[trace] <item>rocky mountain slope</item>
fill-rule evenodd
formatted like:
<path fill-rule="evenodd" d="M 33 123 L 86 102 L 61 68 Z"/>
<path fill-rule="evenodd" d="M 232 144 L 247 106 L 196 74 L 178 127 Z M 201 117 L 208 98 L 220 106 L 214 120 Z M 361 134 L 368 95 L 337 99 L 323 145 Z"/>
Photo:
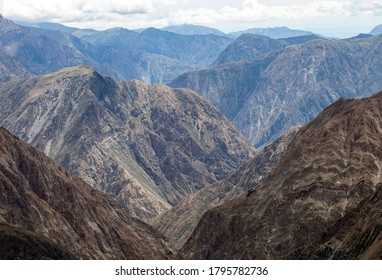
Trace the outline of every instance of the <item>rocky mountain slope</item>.
<path fill-rule="evenodd" d="M 226 179 L 206 187 L 190 195 L 172 209 L 162 214 L 149 223 L 155 227 L 164 234 L 175 249 L 180 249 L 190 236 L 201 218 L 206 211 L 229 201 L 246 193 L 247 191 L 255 189 L 267 176 L 278 163 L 281 157 L 287 149 L 288 145 L 298 131 L 299 127 L 296 127 L 289 130 L 271 144 L 267 146 L 256 154 L 255 156 Z"/>
<path fill-rule="evenodd" d="M 253 61 L 260 56 L 266 53 L 279 50 L 289 45 L 299 44 L 316 39 L 320 38 L 314 35 L 310 35 L 295 37 L 284 39 L 273 39 L 269 37 L 265 36 L 246 33 L 242 35 L 229 45 L 225 50 L 221 52 L 219 56 L 212 65 L 214 66 L 233 62 L 244 61 Z"/>
<path fill-rule="evenodd" d="M 100 75 L 92 69 L 81 66 L 66 69 L 39 77 L 8 82 L 0 85 L 0 123 L 10 130 L 50 156 L 93 186 L 113 196 L 132 215 L 145 219 L 151 218 L 175 205 L 189 194 L 204 186 L 224 178 L 252 156 L 253 149 L 227 119 L 210 104 L 189 90 L 175 90 L 163 85 L 150 86 L 137 81 L 117 81 Z"/>
<path fill-rule="evenodd" d="M 342 98 L 326 109 L 314 120 L 299 130 L 275 169 L 260 186 L 250 193 L 211 210 L 205 214 L 190 238 L 182 249 L 179 258 L 213 259 L 230 259 L 337 258 L 355 259 L 362 258 L 378 258 L 382 255 L 381 238 L 381 225 L 380 209 L 382 157 L 382 92 L 369 98 L 356 100 Z"/>
<path fill-rule="evenodd" d="M 65 67 L 83 64 L 99 69 L 106 73 L 113 74 L 113 71 L 104 67 L 96 61 L 99 54 L 98 49 L 86 42 L 81 40 L 76 37 L 69 34 L 58 31 L 41 29 L 28 27 L 20 26 L 6 19 L 0 15 L 0 51 L 14 58 L 25 67 L 33 74 L 40 75 L 49 72 L 58 70 Z"/>
<path fill-rule="evenodd" d="M 24 77 L 30 77 L 32 76 L 28 69 L 21 64 L 16 60 L 10 56 L 2 52 L 0 52 L 0 82 L 5 82 L 14 79 Z"/>
<path fill-rule="evenodd" d="M 78 258 L 91 259 L 161 259 L 171 257 L 171 252 L 162 236 L 148 225 L 136 219 L 130 217 L 114 202 L 105 195 L 91 187 L 83 181 L 69 173 L 52 160 L 23 141 L 17 138 L 4 129 L 0 127 L 0 222 L 15 227 L 21 228 L 20 230 L 2 226 L 0 232 L 0 238 L 10 241 L 17 239 L 28 243 L 21 253 L 28 254 L 19 256 L 23 259 L 33 257 L 35 253 L 42 257 L 45 250 L 50 251 L 55 256 L 60 257 L 59 247 Z M 21 249 L 16 247 L 7 249 Z M 13 243 L 7 243 L 9 247 Z"/>
<path fill-rule="evenodd" d="M 270 142 L 287 128 L 296 125 L 304 124 L 313 119 L 322 110 L 340 97 L 362 97 L 380 90 L 382 86 L 380 58 L 382 60 L 382 35 L 368 38 L 336 41 L 332 40 L 314 40 L 302 44 L 288 46 L 276 52 L 262 56 L 251 62 L 238 62 L 221 65 L 205 70 L 187 73 L 174 80 L 170 85 L 177 88 L 189 88 L 197 92 L 218 107 L 251 142 L 257 146 L 262 146 Z"/>
<path fill-rule="evenodd" d="M 37 234 L 33 232 L 20 228 L 14 227 L 0 222 L 0 260 L 44 260 L 48 259 L 61 260 L 69 260 L 76 259 L 76 256 L 68 252 L 41 234 Z"/>

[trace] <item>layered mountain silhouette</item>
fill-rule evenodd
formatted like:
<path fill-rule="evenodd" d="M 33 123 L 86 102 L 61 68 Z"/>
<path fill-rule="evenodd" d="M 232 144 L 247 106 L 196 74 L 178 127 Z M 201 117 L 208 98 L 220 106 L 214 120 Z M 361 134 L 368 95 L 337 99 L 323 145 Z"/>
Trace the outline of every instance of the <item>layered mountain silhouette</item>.
<path fill-rule="evenodd" d="M 381 173 L 382 159 L 381 149 L 382 141 L 382 92 L 369 98 L 356 100 L 342 98 L 326 109 L 313 121 L 301 128 L 286 150 L 277 166 L 260 185 L 243 196 L 206 212 L 193 233 L 181 250 L 178 258 L 213 259 L 349 259 L 367 259 L 382 258 L 381 236 L 381 218 L 380 211 L 382 183 Z M 223 185 L 230 182 L 223 181 Z"/>
<path fill-rule="evenodd" d="M 150 83 L 168 83 L 182 73 L 206 67 L 214 61 L 220 53 L 234 39 L 224 36 L 210 35 L 195 35 L 189 36 L 168 32 L 153 28 L 147 29 L 140 33 L 121 28 L 116 28 L 104 31 L 85 30 L 77 29 L 55 24 L 36 24 L 37 28 L 18 25 L 6 19 L 0 15 L 0 51 L 14 58 L 26 68 L 31 74 L 40 75 L 59 70 L 63 68 L 83 64 L 93 68 L 101 73 L 106 74 L 118 79 L 135 79 Z M 0 81 L 11 76 L 0 77 Z"/>
<path fill-rule="evenodd" d="M 252 51 L 243 51 L 240 47 L 235 55 L 230 54 L 230 63 L 220 65 L 204 70 L 183 74 L 169 84 L 177 88 L 190 88 L 209 100 L 224 113 L 245 136 L 256 146 L 263 146 L 274 139 L 289 127 L 304 124 L 311 120 L 325 108 L 340 97 L 363 97 L 373 92 L 379 91 L 382 85 L 380 60 L 381 56 L 382 36 L 375 36 L 367 38 L 342 40 L 312 40 L 302 44 L 287 46 L 280 50 L 259 56 L 253 61 L 248 61 Z M 240 43 L 247 49 L 251 42 L 251 36 L 238 38 L 238 42 L 248 37 L 248 44 Z M 227 49 L 235 50 L 229 47 Z"/>
<path fill-rule="evenodd" d="M 61 167 L 54 161 L 13 135 L 4 128 L 0 128 L 0 193 L 0 259 L 7 259 L 123 259 L 162 259 L 171 258 L 172 253 L 163 237 L 156 231 L 148 225 L 136 219 L 130 217 L 113 201 Z"/>
<path fill-rule="evenodd" d="M 180 34 L 185 35 L 206 35 L 211 34 L 221 36 L 228 36 L 225 33 L 217 29 L 204 26 L 189 24 L 184 24 L 182 25 L 173 25 L 162 28 L 160 29 L 162 30 Z"/>
<path fill-rule="evenodd" d="M 252 156 L 254 150 L 244 138 L 223 115 L 209 103 L 190 90 L 176 90 L 163 85 L 149 85 L 136 81 L 116 81 L 111 78 L 102 76 L 90 68 L 81 66 L 66 69 L 39 77 L 12 81 L 0 85 L 0 123 L 13 132 L 50 156 L 93 186 L 113 196 L 132 215 L 145 219 L 151 218 L 175 205 L 191 193 L 207 185 L 224 178 Z"/>
<path fill-rule="evenodd" d="M 289 28 L 284 26 L 284 27 L 262 28 L 256 28 L 248 29 L 243 31 L 233 32 L 229 34 L 238 37 L 243 34 L 250 33 L 248 34 L 253 34 L 266 36 L 275 39 L 280 39 L 293 37 L 304 36 L 314 35 L 312 32 L 308 31 L 289 29 Z"/>

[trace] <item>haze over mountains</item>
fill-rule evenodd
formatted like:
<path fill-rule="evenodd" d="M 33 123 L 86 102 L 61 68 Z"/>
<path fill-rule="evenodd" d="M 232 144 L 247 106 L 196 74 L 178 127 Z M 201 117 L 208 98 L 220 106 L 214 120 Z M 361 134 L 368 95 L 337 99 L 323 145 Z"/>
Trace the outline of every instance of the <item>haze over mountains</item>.
<path fill-rule="evenodd" d="M 254 51 L 248 47 L 255 41 L 260 40 L 255 37 L 246 35 L 234 42 L 235 48 L 228 47 L 225 52 L 230 49 L 230 54 L 227 59 L 229 63 L 215 66 L 208 69 L 184 74 L 169 84 L 177 88 L 191 88 L 210 101 L 224 113 L 245 136 L 256 146 L 262 146 L 274 139 L 289 127 L 303 124 L 314 118 L 322 110 L 340 97 L 361 97 L 380 90 L 382 86 L 381 71 L 381 54 L 382 39 L 381 35 L 366 38 L 347 40 L 313 40 L 300 44 L 287 46 L 281 49 L 279 43 L 268 39 L 264 42 L 273 42 L 276 51 L 259 56 L 252 54 L 254 61 L 247 59 Z M 272 44 L 262 44 L 269 49 Z"/>
<path fill-rule="evenodd" d="M 182 73 L 209 65 L 218 55 L 233 39 L 224 36 L 208 35 L 199 35 L 187 36 L 152 28 L 140 33 L 121 28 L 117 28 L 95 33 L 88 30 L 68 29 L 62 26 L 45 29 L 17 25 L 0 15 L 0 50 L 13 57 L 27 68 L 33 74 L 38 75 L 58 70 L 62 68 L 84 64 L 95 69 L 103 74 L 107 74 L 119 79 L 135 79 L 150 83 L 167 83 Z M 38 26 L 48 27 L 46 23 Z"/>

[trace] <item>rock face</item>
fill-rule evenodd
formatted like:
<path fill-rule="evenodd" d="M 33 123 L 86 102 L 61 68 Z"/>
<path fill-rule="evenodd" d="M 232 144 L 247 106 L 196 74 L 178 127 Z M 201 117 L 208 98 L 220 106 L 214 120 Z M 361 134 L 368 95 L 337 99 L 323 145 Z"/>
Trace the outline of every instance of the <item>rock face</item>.
<path fill-rule="evenodd" d="M 190 90 L 177 90 L 161 85 L 150 86 L 137 81 L 116 81 L 110 78 L 100 76 L 97 72 L 85 67 L 74 67 L 36 78 L 13 81 L 0 85 L 0 102 L 2 109 L 0 113 L 0 123 L 57 161 L 93 186 L 115 197 L 126 210 L 133 215 L 145 219 L 151 218 L 176 204 L 189 194 L 202 187 L 224 178 L 252 156 L 253 149 L 240 134 L 218 110 Z"/>
<path fill-rule="evenodd" d="M 267 55 L 259 57 L 253 62 L 240 62 L 221 65 L 205 70 L 187 73 L 174 80 L 170 85 L 177 88 L 190 88 L 209 100 L 225 114 L 246 137 L 256 146 L 261 146 L 268 143 L 287 128 L 292 126 L 305 124 L 319 114 L 322 110 L 340 97 L 350 98 L 367 96 L 372 92 L 377 92 L 382 88 L 381 77 L 382 70 L 379 61 L 382 55 L 382 35 L 368 38 L 337 41 L 331 40 L 313 40 L 303 44 L 287 46 L 283 49 Z"/>
<path fill-rule="evenodd" d="M 28 244 L 34 252 L 39 254 L 46 249 L 59 250 L 53 243 L 78 258 L 91 259 L 161 259 L 171 257 L 171 252 L 162 236 L 148 225 L 134 218 L 129 217 L 116 203 L 78 178 L 70 174 L 55 162 L 23 141 L 17 138 L 4 129 L 0 127 L 0 222 L 15 227 L 25 229 L 26 231 L 5 227 L 5 234 L 0 237 L 12 242 L 12 235 L 25 240 L 31 240 Z M 18 256 L 22 258 L 30 258 L 29 248 L 25 247 L 27 255 Z M 31 235 L 29 231 L 33 232 L 37 235 Z M 55 252 L 60 256 L 60 252 Z"/>
<path fill-rule="evenodd" d="M 286 150 L 288 145 L 300 128 L 296 127 L 287 131 L 279 138 L 259 152 L 255 156 L 226 179 L 218 182 L 202 189 L 190 195 L 180 203 L 173 208 L 153 220 L 151 224 L 164 234 L 175 249 L 180 249 L 190 236 L 201 218 L 206 211 L 229 201 L 246 193 L 247 191 L 255 189 L 267 176 L 278 163 L 281 157 Z"/>
<path fill-rule="evenodd" d="M 381 222 L 380 211 L 382 156 L 382 92 L 369 98 L 357 100 L 342 98 L 326 109 L 313 121 L 300 129 L 275 169 L 259 187 L 247 194 L 209 211 L 204 215 L 190 238 L 180 252 L 179 258 L 214 259 L 265 259 L 300 258 L 344 258 L 348 259 L 365 258 L 377 258 L 381 256 Z"/>

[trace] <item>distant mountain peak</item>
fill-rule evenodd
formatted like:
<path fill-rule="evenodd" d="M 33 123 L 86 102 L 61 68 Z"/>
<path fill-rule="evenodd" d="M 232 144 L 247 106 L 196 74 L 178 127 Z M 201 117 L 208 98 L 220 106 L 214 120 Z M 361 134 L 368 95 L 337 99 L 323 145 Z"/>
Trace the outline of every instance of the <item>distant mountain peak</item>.
<path fill-rule="evenodd" d="M 373 35 L 377 35 L 382 34 L 382 24 L 377 26 L 368 34 Z"/>
<path fill-rule="evenodd" d="M 249 29 L 242 31 L 230 33 L 232 35 L 237 37 L 245 33 L 249 33 L 253 34 L 262 35 L 269 37 L 273 39 L 280 39 L 294 37 L 308 35 L 313 35 L 313 33 L 309 31 L 297 30 L 291 29 L 287 27 L 283 26 L 281 27 L 257 28 L 255 28 Z"/>
<path fill-rule="evenodd" d="M 161 28 L 161 30 L 168 31 L 184 35 L 207 35 L 209 34 L 221 36 L 225 36 L 227 35 L 223 32 L 217 29 L 199 25 L 187 24 L 182 24 L 180 25 L 174 25 Z"/>

